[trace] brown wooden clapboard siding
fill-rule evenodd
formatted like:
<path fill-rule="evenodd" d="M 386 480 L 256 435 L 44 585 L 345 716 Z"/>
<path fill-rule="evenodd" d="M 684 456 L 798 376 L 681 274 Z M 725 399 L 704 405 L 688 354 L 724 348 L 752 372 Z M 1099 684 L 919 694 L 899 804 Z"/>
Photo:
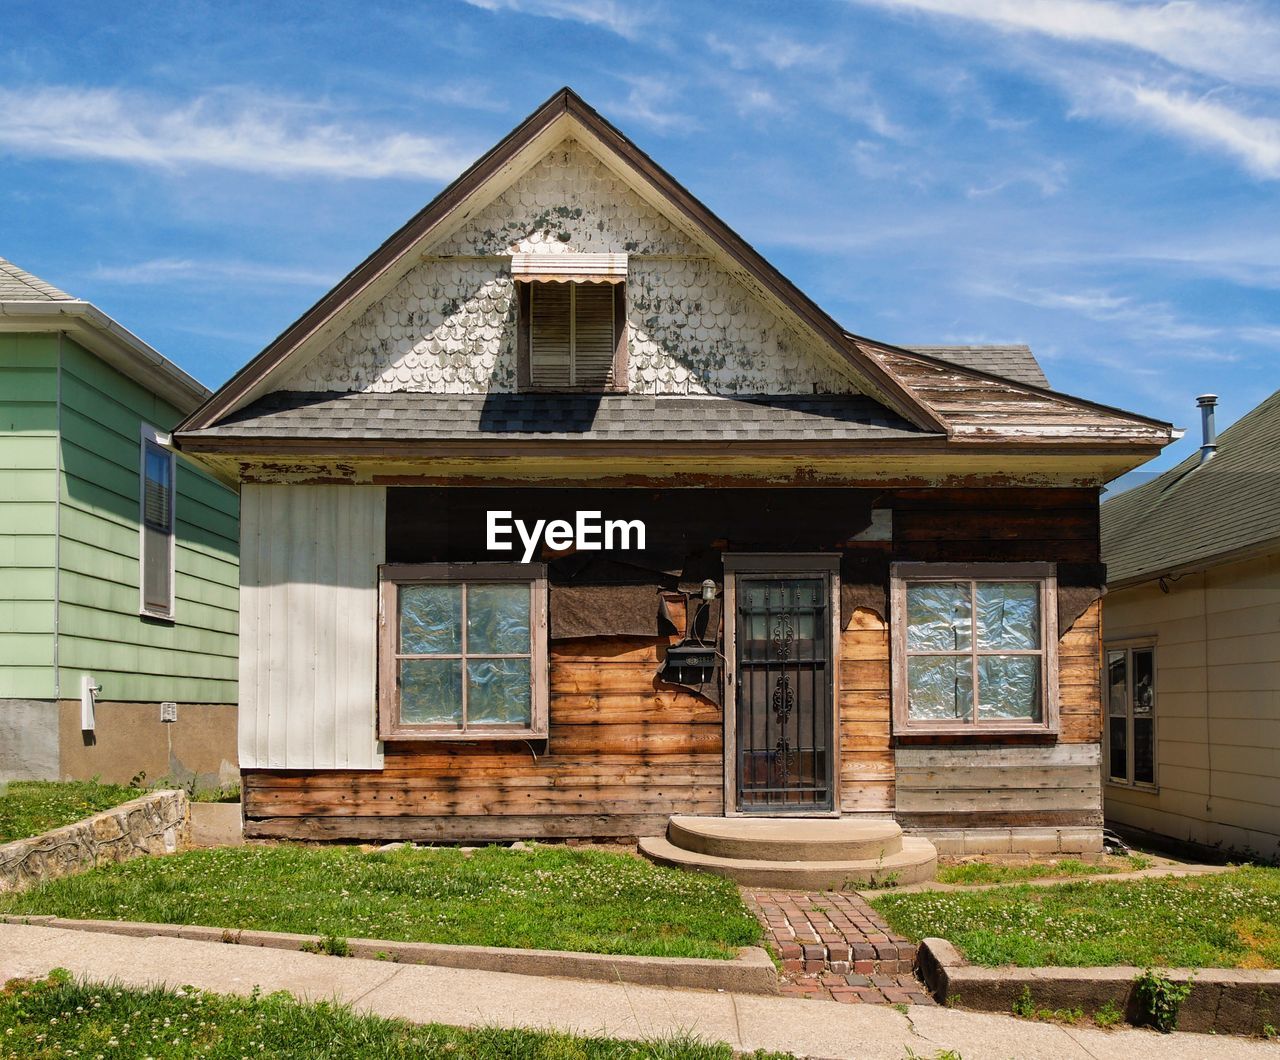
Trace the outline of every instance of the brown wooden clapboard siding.
<path fill-rule="evenodd" d="M 669 638 L 617 637 L 551 643 L 549 737 L 545 744 L 448 745 L 411 743 L 388 747 L 383 771 L 245 772 L 246 833 L 252 836 L 307 839 L 404 839 L 478 841 L 528 837 L 623 836 L 661 832 L 669 813 L 723 813 L 722 709 L 687 691 L 655 680 Z M 981 741 L 969 736 L 895 740 L 891 732 L 889 622 L 875 611 L 857 609 L 841 635 L 838 684 L 841 812 L 893 813 L 914 827 L 1093 826 L 1101 819 L 1096 747 L 1100 736 L 1100 605 L 1095 603 L 1059 639 L 1060 733 Z M 1089 489 L 934 490 L 897 491 L 880 502 L 894 509 L 893 557 L 907 561 L 938 558 L 974 562 L 1032 557 L 1042 561 L 1089 562 L 1097 559 L 1097 497 Z"/>
<path fill-rule="evenodd" d="M 252 770 L 243 775 L 247 835 L 262 837 L 343 839 L 398 838 L 476 840 L 547 836 L 617 836 L 659 831 L 670 813 L 719 814 L 723 807 L 722 714 L 718 706 L 682 689 L 658 684 L 655 675 L 669 638 L 596 638 L 551 645 L 549 739 L 543 744 L 440 745 L 425 742 L 387 746 L 383 771 L 294 773 Z"/>
<path fill-rule="evenodd" d="M 890 730 L 890 678 L 889 633 L 887 621 L 873 611 L 858 609 L 841 637 L 841 657 L 839 687 L 840 733 L 840 787 L 842 812 L 892 811 L 894 799 L 894 763 Z"/>

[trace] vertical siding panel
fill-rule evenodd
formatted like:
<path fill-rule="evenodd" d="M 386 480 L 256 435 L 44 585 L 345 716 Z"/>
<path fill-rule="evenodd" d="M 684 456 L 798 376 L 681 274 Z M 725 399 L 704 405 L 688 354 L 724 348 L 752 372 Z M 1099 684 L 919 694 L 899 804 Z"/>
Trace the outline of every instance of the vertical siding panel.
<path fill-rule="evenodd" d="M 346 764 L 344 755 L 339 753 L 337 733 L 341 727 L 337 711 L 319 709 L 321 701 L 329 698 L 341 703 L 337 693 L 335 660 L 346 642 L 346 616 L 339 610 L 333 614 L 332 621 L 316 629 L 312 670 L 313 700 L 317 706 L 312 719 L 312 738 L 315 755 L 338 766 Z M 343 504 L 319 505 L 316 523 L 317 537 L 314 560 L 313 607 L 327 596 L 334 593 L 340 581 L 336 575 L 340 563 L 337 550 L 321 543 L 342 540 L 342 509 L 348 505 L 343 496 Z"/>
<path fill-rule="evenodd" d="M 258 644 L 258 610 L 261 596 L 257 541 L 257 526 L 259 515 L 259 487 L 247 484 L 242 491 L 242 505 L 240 525 L 240 580 L 239 641 L 241 645 Z M 257 713 L 261 699 L 258 683 L 259 668 L 257 651 L 240 651 L 238 671 L 238 684 L 240 695 L 238 714 L 238 757 L 241 764 L 255 764 L 259 761 L 257 735 Z"/>
<path fill-rule="evenodd" d="M 381 758 L 376 752 L 376 662 L 377 568 L 385 553 L 385 491 L 382 487 L 249 485 L 244 489 L 242 526 L 244 531 L 242 669 L 246 702 L 241 706 L 241 768 L 327 769 L 332 768 L 381 768 Z"/>

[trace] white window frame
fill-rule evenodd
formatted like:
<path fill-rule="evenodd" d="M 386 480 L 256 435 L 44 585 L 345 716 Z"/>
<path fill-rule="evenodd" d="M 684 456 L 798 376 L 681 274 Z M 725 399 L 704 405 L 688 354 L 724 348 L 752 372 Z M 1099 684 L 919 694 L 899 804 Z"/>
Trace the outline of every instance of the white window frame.
<path fill-rule="evenodd" d="M 1104 642 L 1102 656 L 1100 697 L 1103 722 L 1103 760 L 1104 780 L 1106 785 L 1140 791 L 1159 791 L 1159 689 L 1157 637 L 1143 636 Z M 1135 742 L 1133 736 L 1134 723 L 1133 670 L 1132 656 L 1134 651 L 1150 650 L 1152 658 L 1152 781 L 1136 781 L 1134 765 Z M 1118 779 L 1111 776 L 1110 689 L 1109 668 L 1111 652 L 1124 651 L 1126 659 L 1126 778 Z"/>
<path fill-rule="evenodd" d="M 139 612 L 141 616 L 173 622 L 176 612 L 176 543 L 177 469 L 176 456 L 171 447 L 171 436 L 144 422 L 140 426 L 139 457 L 139 485 L 138 489 L 139 507 Z M 169 600 L 167 610 L 161 611 L 148 607 L 146 597 L 147 526 L 146 511 L 147 453 L 149 445 L 165 450 L 168 459 L 170 490 L 168 541 Z"/>
<path fill-rule="evenodd" d="M 893 732 L 899 735 L 922 735 L 931 734 L 992 736 L 1024 733 L 1056 735 L 1059 731 L 1057 593 L 1056 566 L 1051 563 L 929 563 L 903 562 L 893 564 L 891 571 L 892 695 Z M 911 719 L 909 711 L 907 628 L 907 584 L 928 581 L 950 581 L 991 582 L 1009 581 L 1038 583 L 1041 614 L 1042 646 L 1039 652 L 993 653 L 998 654 L 1036 654 L 1042 659 L 1041 674 L 1042 718 L 1038 721 L 1025 722 L 1008 719 L 977 721 Z M 976 647 L 956 654 L 976 656 Z M 980 701 L 980 689 L 975 681 L 975 701 Z M 928 652 L 922 654 L 953 654 Z"/>

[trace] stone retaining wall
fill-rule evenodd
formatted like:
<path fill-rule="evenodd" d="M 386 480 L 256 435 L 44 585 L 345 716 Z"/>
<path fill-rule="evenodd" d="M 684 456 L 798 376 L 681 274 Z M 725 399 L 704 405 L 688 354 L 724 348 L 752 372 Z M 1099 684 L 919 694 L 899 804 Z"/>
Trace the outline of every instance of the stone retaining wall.
<path fill-rule="evenodd" d="M 927 937 L 922 941 L 918 956 L 918 972 L 939 1002 L 950 1007 L 1009 1014 L 1026 991 L 1036 1009 L 1080 1009 L 1089 1016 L 1110 1002 L 1131 1022 L 1142 1022 L 1134 985 L 1142 970 L 1135 967 L 983 967 L 969 964 L 949 941 Z M 1191 992 L 1179 1008 L 1176 1030 L 1189 1032 L 1261 1035 L 1280 1024 L 1280 971 L 1237 969 L 1170 969 L 1166 974 L 1174 983 L 1191 983 Z"/>
<path fill-rule="evenodd" d="M 127 860 L 139 856 L 173 853 L 186 845 L 189 839 L 189 809 L 186 793 L 180 789 L 154 792 L 75 823 L 31 838 L 17 840 L 0 846 L 0 892 L 23 890 L 55 878 L 80 872 L 99 865 Z"/>

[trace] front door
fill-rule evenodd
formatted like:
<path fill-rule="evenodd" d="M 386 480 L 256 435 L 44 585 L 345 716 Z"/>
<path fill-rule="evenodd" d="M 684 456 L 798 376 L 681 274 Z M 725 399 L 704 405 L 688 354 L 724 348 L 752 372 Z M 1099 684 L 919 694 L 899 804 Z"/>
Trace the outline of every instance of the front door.
<path fill-rule="evenodd" d="M 816 814 L 833 810 L 833 667 L 831 601 L 832 575 L 822 570 L 761 571 L 738 571 L 734 584 L 734 729 L 733 750 L 737 812 L 765 814 Z"/>

